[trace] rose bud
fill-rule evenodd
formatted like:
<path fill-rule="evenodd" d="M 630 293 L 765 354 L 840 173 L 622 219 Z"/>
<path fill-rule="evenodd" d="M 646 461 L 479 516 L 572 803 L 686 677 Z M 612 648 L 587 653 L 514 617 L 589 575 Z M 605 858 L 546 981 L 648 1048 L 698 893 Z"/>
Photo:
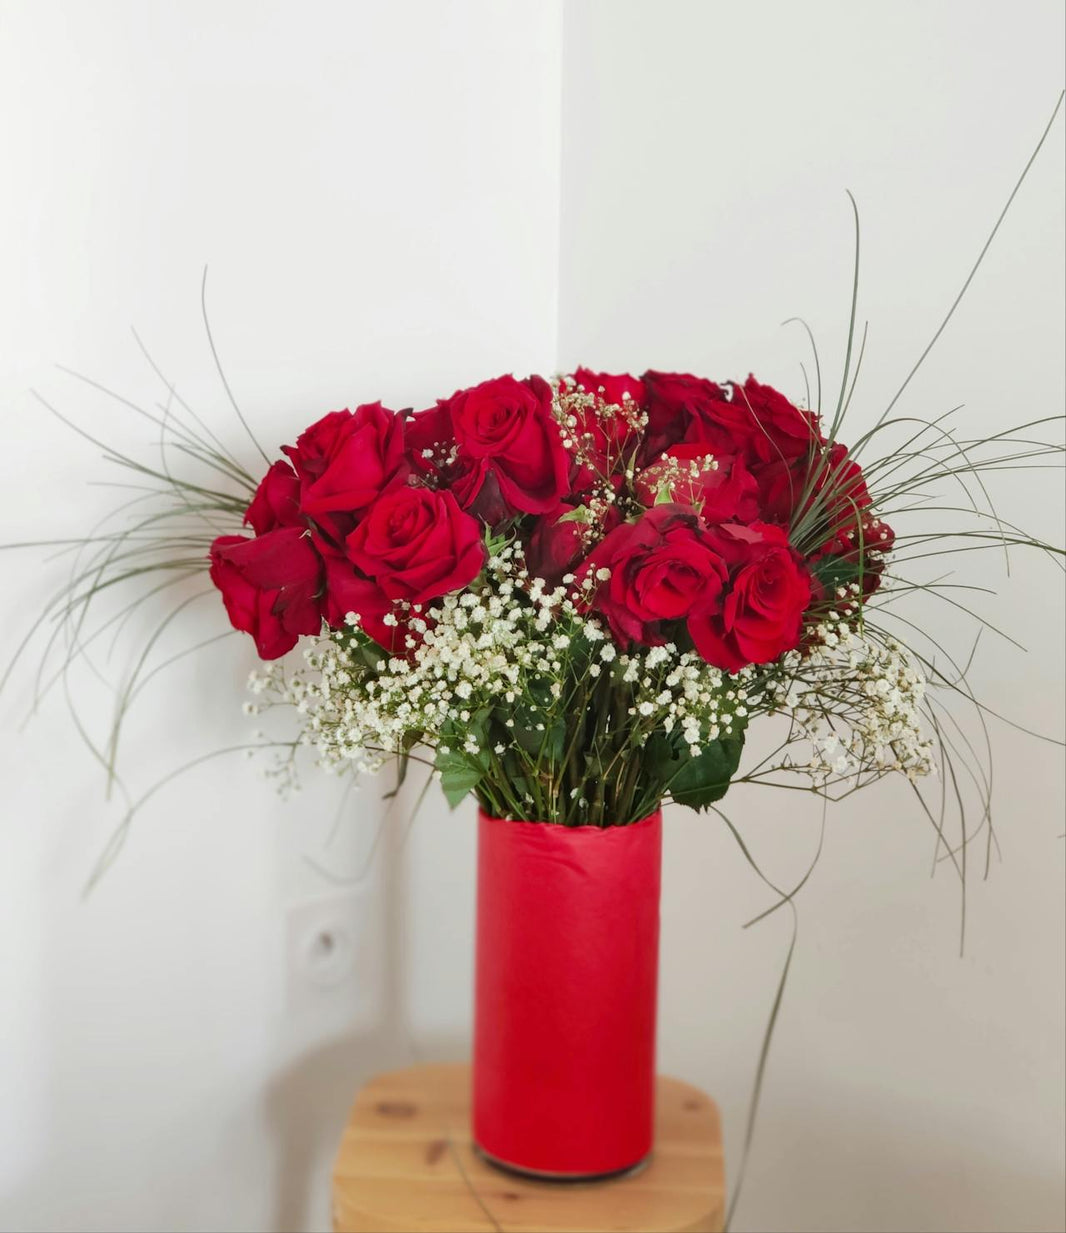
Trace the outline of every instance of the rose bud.
<path fill-rule="evenodd" d="M 458 457 L 457 476 L 452 487 L 460 504 L 494 523 L 516 513 L 544 513 L 555 507 L 568 488 L 570 460 L 551 412 L 552 388 L 538 376 L 520 382 L 511 376 L 503 376 L 459 392 L 441 404 L 450 416 Z"/>
<path fill-rule="evenodd" d="M 810 455 L 815 448 L 824 443 L 818 428 L 817 417 L 811 412 L 798 409 L 782 394 L 768 385 L 762 385 L 751 374 L 743 385 L 733 385 L 731 405 L 747 418 L 752 427 L 750 438 L 754 456 L 764 461 L 801 458 Z"/>
<path fill-rule="evenodd" d="M 760 513 L 762 520 L 788 527 L 802 518 L 809 524 L 804 540 L 811 534 L 821 543 L 854 531 L 860 512 L 871 504 L 871 499 L 861 468 L 849 455 L 846 447 L 835 442 L 827 451 L 788 462 L 782 459 L 757 466 L 753 470 L 759 489 Z"/>
<path fill-rule="evenodd" d="M 637 408 L 643 408 L 645 397 L 644 381 L 629 374 L 596 373 L 584 367 L 580 367 L 567 379 L 584 389 L 586 393 L 596 395 L 608 404 L 620 405 L 630 400 Z"/>
<path fill-rule="evenodd" d="M 715 605 L 726 581 L 726 566 L 710 546 L 692 509 L 665 503 L 645 512 L 636 522 L 619 525 L 593 550 L 577 574 L 576 589 L 587 597 L 585 605 L 601 611 L 617 640 L 625 644 L 632 640 L 649 646 L 665 642 L 665 624 L 688 619 L 699 608 Z"/>
<path fill-rule="evenodd" d="M 705 446 L 696 444 L 682 444 L 671 447 L 655 462 L 640 472 L 635 483 L 636 497 L 649 507 L 665 492 L 673 502 L 695 506 L 706 525 L 730 521 L 747 522 L 759 517 L 758 484 L 740 459 L 731 455 L 715 456 Z"/>
<path fill-rule="evenodd" d="M 466 586 L 480 573 L 486 559 L 479 520 L 461 510 L 451 492 L 404 486 L 382 495 L 374 502 L 344 544 L 347 557 L 365 575 L 373 579 L 387 598 L 421 604 Z"/>
<path fill-rule="evenodd" d="M 379 494 L 405 481 L 409 469 L 404 452 L 402 417 L 378 403 L 359 406 L 354 413 L 347 410 L 331 412 L 302 433 L 294 446 L 282 447 L 294 466 L 300 481 L 300 510 L 336 540 L 351 530 L 354 515 L 366 508 Z"/>
<path fill-rule="evenodd" d="M 252 526 L 258 536 L 280 527 L 303 525 L 299 509 L 300 485 L 299 479 L 288 462 L 280 460 L 273 463 L 260 483 L 244 517 L 245 524 Z"/>
<path fill-rule="evenodd" d="M 640 461 L 649 465 L 671 446 L 684 441 L 708 445 L 712 450 L 731 455 L 743 451 L 751 428 L 750 416 L 738 417 L 726 399 L 726 391 L 716 383 L 690 374 L 661 372 L 650 370 L 641 377 L 646 393 L 648 424 Z"/>
<path fill-rule="evenodd" d="M 585 543 L 582 524 L 574 519 L 559 521 L 563 516 L 572 512 L 574 507 L 563 503 L 554 513 L 539 518 L 525 549 L 526 564 L 531 574 L 543 578 L 553 586 L 558 584 L 563 576 L 571 572 L 584 555 Z"/>
<path fill-rule="evenodd" d="M 298 528 L 282 528 L 253 539 L 237 536 L 223 536 L 215 540 L 210 551 L 210 577 L 221 592 L 232 626 L 253 635 L 261 659 L 275 659 L 292 649 L 300 635 L 320 633 L 322 623 L 320 598 L 323 576 L 322 562 L 306 533 Z"/>
<path fill-rule="evenodd" d="M 800 644 L 803 617 L 811 598 L 811 580 L 801 557 L 790 545 L 783 528 L 757 522 L 750 525 L 726 524 L 710 529 L 706 534 L 729 569 L 729 582 L 719 607 L 698 612 L 689 620 L 689 631 L 698 652 L 708 663 L 733 673 L 752 663 L 769 663 Z"/>

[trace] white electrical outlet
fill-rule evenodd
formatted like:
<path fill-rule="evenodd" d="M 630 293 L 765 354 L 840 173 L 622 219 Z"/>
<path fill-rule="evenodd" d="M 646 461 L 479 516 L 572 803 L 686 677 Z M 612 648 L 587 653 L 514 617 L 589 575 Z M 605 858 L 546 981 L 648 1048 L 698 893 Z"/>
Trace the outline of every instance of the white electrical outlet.
<path fill-rule="evenodd" d="M 371 973 L 366 970 L 367 935 L 371 930 L 367 897 L 359 891 L 343 890 L 323 897 L 298 903 L 289 909 L 287 920 L 287 981 L 289 1010 L 296 1013 L 309 1012 L 320 1014 L 335 1006 L 350 1014 Z"/>

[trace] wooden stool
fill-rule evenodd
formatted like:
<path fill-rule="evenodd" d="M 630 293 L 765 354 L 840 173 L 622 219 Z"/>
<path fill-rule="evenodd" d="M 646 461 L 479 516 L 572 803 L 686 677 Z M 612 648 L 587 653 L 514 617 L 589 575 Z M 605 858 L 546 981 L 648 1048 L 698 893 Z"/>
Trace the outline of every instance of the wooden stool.
<path fill-rule="evenodd" d="M 502 1172 L 481 1159 L 472 1146 L 470 1128 L 470 1067 L 465 1065 L 422 1065 L 379 1075 L 358 1093 L 333 1170 L 333 1223 L 338 1233 L 544 1233 L 565 1230 L 569 1233 L 673 1233 L 717 1233 L 722 1229 L 725 1189 L 718 1111 L 713 1101 L 698 1089 L 665 1076 L 657 1079 L 656 1137 L 653 1157 L 641 1171 L 615 1180 L 587 1183 L 555 1183 L 529 1180 Z"/>

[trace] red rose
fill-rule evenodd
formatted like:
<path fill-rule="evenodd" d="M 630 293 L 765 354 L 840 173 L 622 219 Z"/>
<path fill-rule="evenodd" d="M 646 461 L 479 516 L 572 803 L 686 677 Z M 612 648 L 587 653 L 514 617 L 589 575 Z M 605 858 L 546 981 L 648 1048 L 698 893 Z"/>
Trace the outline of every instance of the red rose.
<path fill-rule="evenodd" d="M 645 396 L 644 381 L 629 374 L 596 373 L 585 367 L 579 367 L 569 379 L 588 393 L 599 396 L 605 402 L 612 405 L 621 405 L 629 400 L 637 407 L 643 407 Z"/>
<path fill-rule="evenodd" d="M 754 466 L 752 471 L 758 485 L 760 514 L 762 520 L 786 527 L 790 526 L 794 515 L 798 512 L 810 474 L 806 459 L 796 462 L 778 461 Z M 811 501 L 810 494 L 803 504 L 809 509 Z"/>
<path fill-rule="evenodd" d="M 408 468 L 404 452 L 402 418 L 378 403 L 359 406 L 354 413 L 346 410 L 329 413 L 299 436 L 295 445 L 282 448 L 292 461 L 300 481 L 300 510 L 336 539 L 351 530 L 352 516 L 366 508 L 375 497 L 406 479 Z"/>
<path fill-rule="evenodd" d="M 341 549 L 327 542 L 321 542 L 319 546 L 322 555 L 325 577 L 325 594 L 323 600 L 323 616 L 331 629 L 343 629 L 347 624 L 347 616 L 355 614 L 362 629 L 387 650 L 401 653 L 406 650 L 405 637 L 407 633 L 402 612 L 394 612 L 395 606 L 374 580 L 368 578 L 349 561 Z M 392 613 L 396 623 L 385 624 L 385 615 Z"/>
<path fill-rule="evenodd" d="M 643 382 L 628 374 L 595 373 L 585 368 L 578 368 L 573 375 L 566 379 L 570 386 L 578 387 L 600 400 L 595 406 L 574 409 L 572 413 L 576 420 L 569 433 L 576 440 L 579 463 L 571 479 L 571 491 L 576 494 L 582 493 L 613 474 L 628 451 L 629 441 L 636 442 L 641 432 L 638 417 L 642 413 L 645 394 Z"/>
<path fill-rule="evenodd" d="M 668 448 L 660 458 L 638 474 L 635 485 L 636 496 L 644 505 L 653 506 L 662 490 L 668 492 L 673 502 L 695 506 L 706 525 L 724 522 L 749 522 L 759 515 L 758 485 L 739 457 L 712 455 L 708 447 L 694 444 L 682 444 Z"/>
<path fill-rule="evenodd" d="M 441 404 L 447 411 L 457 455 L 450 484 L 461 505 L 481 515 L 488 523 L 495 523 L 515 513 L 543 513 L 552 509 L 568 489 L 570 461 L 551 413 L 551 387 L 536 375 L 520 382 L 511 376 L 503 376 L 459 392 Z"/>
<path fill-rule="evenodd" d="M 750 374 L 743 386 L 732 386 L 732 403 L 753 427 L 750 436 L 751 447 L 756 458 L 766 461 L 807 457 L 816 446 L 823 443 L 814 413 L 798 409 L 783 395 L 768 385 L 761 385 Z"/>
<path fill-rule="evenodd" d="M 729 390 L 711 381 L 688 374 L 648 371 L 642 376 L 647 393 L 648 428 L 642 459 L 650 463 L 671 446 L 680 442 L 704 444 L 715 453 L 733 455 L 746 452 L 754 427 L 752 416 L 746 407 L 734 405 L 729 399 Z"/>
<path fill-rule="evenodd" d="M 729 568 L 729 585 L 719 609 L 695 612 L 688 625 L 696 650 L 708 663 L 733 673 L 752 663 L 769 663 L 800 644 L 802 619 L 811 597 L 811 579 L 782 528 L 757 522 L 750 525 L 726 524 L 707 531 L 707 536 Z"/>
<path fill-rule="evenodd" d="M 244 517 L 245 524 L 252 526 L 258 536 L 281 527 L 302 525 L 299 507 L 300 485 L 299 479 L 288 462 L 280 460 L 273 463 L 260 483 Z"/>
<path fill-rule="evenodd" d="M 574 520 L 560 521 L 563 516 L 571 512 L 574 507 L 564 504 L 552 513 L 538 518 L 525 550 L 526 563 L 531 574 L 544 579 L 554 586 L 568 573 L 574 569 L 585 553 L 585 544 L 582 524 Z"/>
<path fill-rule="evenodd" d="M 861 536 L 855 530 L 844 542 L 846 560 L 862 565 L 862 572 L 859 580 L 861 596 L 865 602 L 881 585 L 885 569 L 887 556 L 893 551 L 895 540 L 894 530 L 884 522 L 874 519 L 863 524 Z"/>
<path fill-rule="evenodd" d="M 281 528 L 252 539 L 236 536 L 224 536 L 215 540 L 210 551 L 210 577 L 221 593 L 233 627 L 253 635 L 261 659 L 274 659 L 291 650 L 301 634 L 317 634 L 321 628 L 320 594 L 323 576 L 322 562 L 306 533 L 299 528 Z"/>
<path fill-rule="evenodd" d="M 614 636 L 623 644 L 633 640 L 651 646 L 665 641 L 665 623 L 690 619 L 695 611 L 716 602 L 726 579 L 726 567 L 701 532 L 697 517 L 689 508 L 665 503 L 645 512 L 636 522 L 619 525 L 594 549 L 577 575 L 579 592 L 583 581 L 590 577 L 598 584 L 587 603 L 602 612 Z"/>
<path fill-rule="evenodd" d="M 875 519 L 863 521 L 861 531 L 856 526 L 836 536 L 807 559 L 812 572 L 812 586 L 815 599 L 826 602 L 830 608 L 845 608 L 858 598 L 864 602 L 880 587 L 886 564 L 886 558 L 893 550 L 895 538 L 894 531 L 885 523 Z M 853 579 L 860 587 L 859 597 L 848 594 L 842 598 L 819 582 L 818 574 L 826 572 L 830 578 Z M 843 571 L 833 565 L 837 561 L 850 568 Z M 823 563 L 831 565 L 828 572 L 819 567 Z"/>
<path fill-rule="evenodd" d="M 754 473 L 759 489 L 760 514 L 765 521 L 791 526 L 803 518 L 807 525 L 802 539 L 819 544 L 854 530 L 861 510 L 869 507 L 871 500 L 860 466 L 851 459 L 845 446 L 838 442 L 811 458 L 804 457 L 790 462 L 780 459 L 755 467 Z"/>
<path fill-rule="evenodd" d="M 384 495 L 374 502 L 345 543 L 348 560 L 375 582 L 387 599 L 423 603 L 468 585 L 481 571 L 486 556 L 477 519 L 461 510 L 451 492 L 404 486 Z"/>
<path fill-rule="evenodd" d="M 446 404 L 441 403 L 436 406 L 410 415 L 405 424 L 405 439 L 408 462 L 412 470 L 418 474 L 431 477 L 438 482 L 447 482 L 447 478 L 455 468 L 456 443 L 451 418 Z"/>
<path fill-rule="evenodd" d="M 894 550 L 895 540 L 895 534 L 893 528 L 877 518 L 864 524 L 863 531 L 863 548 L 865 552 L 879 554 L 882 558 L 888 555 Z"/>

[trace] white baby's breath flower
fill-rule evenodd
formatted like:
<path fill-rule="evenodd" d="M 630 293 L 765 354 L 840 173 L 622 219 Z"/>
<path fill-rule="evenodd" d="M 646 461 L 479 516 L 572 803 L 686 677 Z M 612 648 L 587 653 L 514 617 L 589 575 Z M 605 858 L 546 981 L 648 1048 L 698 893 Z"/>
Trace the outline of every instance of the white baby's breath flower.
<path fill-rule="evenodd" d="M 742 735 L 750 720 L 772 711 L 788 718 L 793 741 L 810 747 L 797 755 L 786 751 L 774 769 L 807 774 L 817 784 L 894 769 L 915 777 L 932 770 L 931 747 L 920 722 L 925 683 L 919 666 L 897 643 L 867 640 L 858 621 L 826 616 L 808 635 L 811 645 L 783 656 L 777 663 L 726 674 L 675 643 L 619 648 L 594 608 L 596 580 L 577 590 L 571 578 L 558 588 L 530 575 L 516 543 L 491 554 L 482 576 L 469 588 L 415 609 L 400 605 L 387 623 L 406 626 L 404 653 L 386 654 L 354 625 L 306 642 L 302 665 L 266 665 L 249 678 L 249 715 L 279 702 L 293 706 L 301 721 L 300 743 L 329 771 L 377 772 L 395 752 L 428 747 L 430 757 L 456 754 L 514 767 L 536 762 L 539 791 L 564 792 L 554 733 L 565 730 L 564 750 L 586 751 L 568 740 L 576 722 L 598 722 L 595 740 L 621 742 L 622 758 L 640 758 L 640 749 L 653 737 L 667 742 L 675 756 L 697 756 L 723 737 Z M 517 793 L 506 804 L 517 817 L 550 806 Z M 591 793 L 573 792 L 572 777 L 565 787 L 587 822 Z"/>

